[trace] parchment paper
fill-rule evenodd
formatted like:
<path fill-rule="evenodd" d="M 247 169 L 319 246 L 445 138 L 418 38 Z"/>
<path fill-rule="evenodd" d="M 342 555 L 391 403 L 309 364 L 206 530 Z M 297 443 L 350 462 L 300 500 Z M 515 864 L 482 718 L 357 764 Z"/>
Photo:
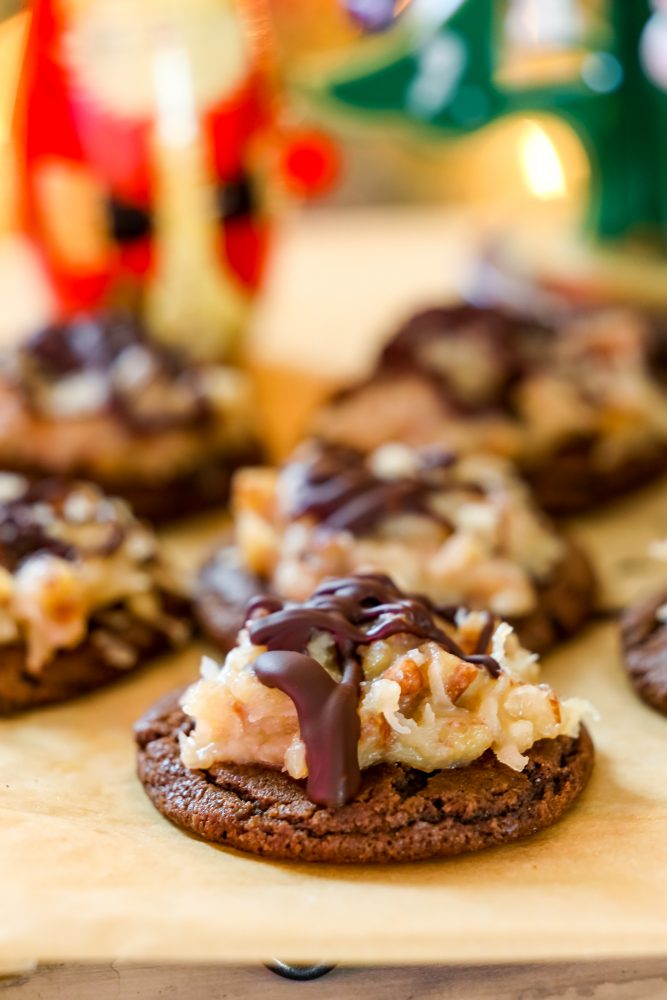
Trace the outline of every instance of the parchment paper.
<path fill-rule="evenodd" d="M 132 721 L 162 693 L 195 677 L 201 650 L 193 649 L 77 702 L 0 723 L 0 968 L 16 968 L 28 960 L 246 961 L 270 958 L 378 963 L 508 961 L 664 954 L 667 947 L 667 720 L 642 705 L 631 692 L 620 666 L 614 624 L 606 621 L 546 660 L 545 675 L 562 694 L 589 697 L 602 716 L 592 728 L 599 755 L 592 783 L 574 810 L 556 827 L 523 843 L 452 861 L 374 868 L 273 864 L 199 842 L 174 828 L 152 808 L 134 774 Z M 667 531 L 667 485 L 662 485 L 576 526 L 612 580 L 605 599 L 610 606 L 647 584 L 647 541 Z M 215 518 L 170 537 L 170 546 L 188 559 L 224 530 L 224 522 Z M 286 344 L 306 281 L 279 291 L 292 305 L 282 311 Z M 355 266 L 343 251 L 351 242 L 340 240 L 339 276 Z M 440 258 L 428 278 L 434 289 L 441 273 Z M 651 575 L 667 582 L 667 569 L 652 567 Z M 434 261 L 426 246 L 421 261 Z M 316 250 L 319 236 L 307 245 Z M 420 271 L 419 289 L 427 283 Z"/>

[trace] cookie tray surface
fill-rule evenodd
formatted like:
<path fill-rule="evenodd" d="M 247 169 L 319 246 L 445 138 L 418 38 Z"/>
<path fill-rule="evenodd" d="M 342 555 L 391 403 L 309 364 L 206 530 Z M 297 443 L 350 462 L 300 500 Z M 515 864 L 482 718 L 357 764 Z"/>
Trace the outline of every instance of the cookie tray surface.
<path fill-rule="evenodd" d="M 277 864 L 207 845 L 176 830 L 153 809 L 134 774 L 133 720 L 165 691 L 194 678 L 201 649 L 194 648 L 82 700 L 0 723 L 0 875 L 3 905 L 0 915 L 0 968 L 37 960 L 172 960 L 251 961 L 277 955 L 293 960 L 327 959 L 352 962 L 475 962 L 664 954 L 667 938 L 667 721 L 635 700 L 620 666 L 615 624 L 605 621 L 546 660 L 545 673 L 561 692 L 590 698 L 601 715 L 591 727 L 599 754 L 593 779 L 580 801 L 559 825 L 528 841 L 449 861 L 371 868 Z M 638 579 L 647 540 L 666 529 L 667 485 L 661 485 L 581 525 L 579 534 L 603 557 L 616 588 L 647 585 Z M 186 532 L 182 549 L 195 542 Z"/>
<path fill-rule="evenodd" d="M 641 704 L 633 695 L 621 667 L 615 625 L 607 620 L 545 660 L 545 675 L 562 694 L 590 698 L 601 715 L 591 728 L 597 747 L 597 765 L 588 790 L 560 824 L 528 841 L 449 861 L 372 868 L 293 865 L 260 860 L 203 843 L 174 828 L 155 811 L 136 778 L 131 723 L 161 694 L 196 677 L 201 649 L 195 648 L 77 702 L 0 723 L 0 971 L 14 971 L 34 961 L 257 961 L 275 956 L 292 961 L 326 960 L 359 963 L 459 963 L 663 955 L 667 949 L 667 720 Z M 362 363 L 361 332 L 386 330 L 400 312 L 440 292 L 447 256 L 458 263 L 466 235 L 430 211 L 417 218 L 352 221 L 344 212 L 338 221 L 313 222 L 286 236 L 269 299 L 269 319 L 260 337 L 269 359 L 315 361 L 323 371 L 343 352 L 346 375 Z M 650 539 L 667 535 L 667 484 L 662 484 L 577 525 L 577 533 L 591 548 L 607 580 L 605 602 L 610 607 L 659 579 L 667 582 L 667 567 L 651 565 L 644 556 Z M 171 539 L 183 555 L 191 554 L 221 529 L 212 519 Z M 289 380 L 281 401 L 303 407 L 302 378 Z M 325 324 L 320 343 L 310 335 L 315 323 Z"/>

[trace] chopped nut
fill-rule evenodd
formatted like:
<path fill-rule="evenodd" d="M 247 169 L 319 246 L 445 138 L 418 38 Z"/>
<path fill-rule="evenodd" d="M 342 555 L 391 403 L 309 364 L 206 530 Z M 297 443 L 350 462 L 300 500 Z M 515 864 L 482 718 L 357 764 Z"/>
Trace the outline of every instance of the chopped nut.
<path fill-rule="evenodd" d="M 416 452 L 405 445 L 397 443 L 392 443 L 381 446 L 372 453 L 369 463 L 374 473 L 382 479 L 389 480 L 414 475 L 418 468 L 418 456 Z"/>
<path fill-rule="evenodd" d="M 404 657 L 390 667 L 383 675 L 385 679 L 395 681 L 399 686 L 401 692 L 399 702 L 399 706 L 402 713 L 409 711 L 410 707 L 415 703 L 418 696 L 425 687 L 424 675 L 418 665 L 409 657 Z"/>
<path fill-rule="evenodd" d="M 70 493 L 65 500 L 63 507 L 63 513 L 66 520 L 75 523 L 83 523 L 89 520 L 94 516 L 96 507 L 97 497 L 92 491 L 86 491 L 81 488 Z"/>
<path fill-rule="evenodd" d="M 452 702 L 456 703 L 461 696 L 477 678 L 480 672 L 478 668 L 473 664 L 458 660 L 455 668 L 447 677 L 445 686 L 448 694 Z"/>
<path fill-rule="evenodd" d="M 275 510 L 276 489 L 278 480 L 278 475 L 276 470 L 268 468 L 253 468 L 240 469 L 234 476 L 232 483 L 232 508 L 235 513 L 246 510 L 250 510 L 262 517 L 270 518 Z"/>
<path fill-rule="evenodd" d="M 149 351 L 138 345 L 131 345 L 123 350 L 115 361 L 112 370 L 112 378 L 116 385 L 124 391 L 131 392 L 139 389 L 153 376 L 155 369 L 155 362 Z"/>

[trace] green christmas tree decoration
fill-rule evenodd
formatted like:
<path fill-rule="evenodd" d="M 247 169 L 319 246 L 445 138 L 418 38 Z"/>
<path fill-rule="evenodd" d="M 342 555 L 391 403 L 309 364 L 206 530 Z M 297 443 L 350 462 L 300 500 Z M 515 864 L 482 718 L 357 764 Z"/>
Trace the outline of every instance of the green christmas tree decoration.
<path fill-rule="evenodd" d="M 499 72 L 511 5 L 494 0 L 470 0 L 421 3 L 415 0 L 414 7 L 429 8 L 421 23 L 409 8 L 389 31 L 380 60 L 346 68 L 345 75 L 328 82 L 327 94 L 345 108 L 428 128 L 442 137 L 464 135 L 512 113 L 553 113 L 565 119 L 580 137 L 592 165 L 589 222 L 598 236 L 610 240 L 637 233 L 667 244 L 667 9 L 656 0 L 607 0 L 606 24 L 593 27 L 573 44 L 584 51 L 573 77 L 524 87 L 503 82 Z M 580 0 L 539 0 L 539 15 L 555 17 L 559 6 L 565 15 L 576 14 Z"/>

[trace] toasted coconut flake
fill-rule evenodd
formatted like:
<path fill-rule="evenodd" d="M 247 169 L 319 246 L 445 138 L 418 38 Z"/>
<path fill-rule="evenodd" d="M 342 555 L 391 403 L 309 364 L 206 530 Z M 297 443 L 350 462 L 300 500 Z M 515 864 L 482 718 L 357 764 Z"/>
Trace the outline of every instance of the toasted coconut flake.
<path fill-rule="evenodd" d="M 516 664 L 535 672 L 535 659 L 520 647 L 510 628 L 502 623 L 495 630 L 492 645 L 500 658 L 501 672 L 497 677 L 449 652 L 436 643 L 401 633 L 359 648 L 359 656 L 364 674 L 358 711 L 360 719 L 359 761 L 363 768 L 381 762 L 401 762 L 425 771 L 466 765 L 489 749 L 507 766 L 520 770 L 526 762 L 525 752 L 539 739 L 575 734 L 588 705 L 582 701 L 560 702 L 548 686 L 528 683 Z M 295 707 L 288 696 L 259 682 L 252 665 L 265 648 L 253 646 L 246 631 L 220 667 L 208 657 L 202 661 L 202 678 L 186 692 L 182 704 L 195 723 L 192 733 L 181 740 L 184 765 L 194 768 L 209 767 L 213 762 L 258 763 L 286 770 L 294 778 L 304 778 L 306 763 Z M 465 629 L 479 631 L 486 621 L 486 615 L 465 613 L 457 616 L 458 627 L 447 625 L 454 641 L 463 644 Z M 333 651 L 330 638 L 314 634 L 308 649 L 331 672 Z"/>

